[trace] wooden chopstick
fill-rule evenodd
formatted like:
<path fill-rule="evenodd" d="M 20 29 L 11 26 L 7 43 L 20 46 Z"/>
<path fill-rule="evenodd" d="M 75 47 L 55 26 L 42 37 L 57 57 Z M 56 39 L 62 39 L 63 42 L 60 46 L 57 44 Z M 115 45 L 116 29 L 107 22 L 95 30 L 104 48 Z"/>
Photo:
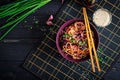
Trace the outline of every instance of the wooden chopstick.
<path fill-rule="evenodd" d="M 83 8 L 83 12 L 85 23 L 87 36 L 88 40 L 88 44 L 89 48 L 90 56 L 92 59 L 91 60 L 92 68 L 93 72 L 95 72 L 95 68 L 92 67 L 94 67 L 94 63 L 92 53 L 92 49 L 93 49 L 94 54 L 97 66 L 99 72 L 100 70 L 101 72 L 100 66 L 98 61 L 97 54 L 95 49 L 95 45 L 93 40 L 92 33 L 91 31 L 89 22 L 86 10 L 86 8 Z M 90 44 L 90 40 L 91 42 L 92 48 L 91 47 Z"/>
<path fill-rule="evenodd" d="M 86 33 L 88 41 L 88 45 L 90 56 L 92 67 L 92 71 L 95 72 L 94 61 L 93 60 L 92 51 L 92 47 L 90 45 L 90 40 L 88 31 L 86 18 L 85 15 L 85 11 L 83 7 L 83 12 L 84 18 L 86 29 Z"/>
<path fill-rule="evenodd" d="M 91 32 L 89 21 L 87 15 L 86 8 L 85 10 L 86 18 L 88 25 L 89 26 L 87 26 L 90 33 L 90 39 L 92 43 L 92 46 L 95 58 L 97 66 L 99 73 L 101 71 L 100 66 L 99 64 L 97 55 L 94 42 L 92 35 L 92 30 Z"/>

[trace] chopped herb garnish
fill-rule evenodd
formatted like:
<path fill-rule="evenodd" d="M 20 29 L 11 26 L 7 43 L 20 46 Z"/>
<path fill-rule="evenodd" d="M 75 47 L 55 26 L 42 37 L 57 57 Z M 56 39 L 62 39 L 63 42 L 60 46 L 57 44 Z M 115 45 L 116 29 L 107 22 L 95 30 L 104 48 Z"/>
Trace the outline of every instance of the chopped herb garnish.
<path fill-rule="evenodd" d="M 76 40 L 72 38 L 70 41 L 70 42 L 75 43 L 76 41 Z"/>
<path fill-rule="evenodd" d="M 25 23 L 27 23 L 26 19 L 24 22 Z"/>
<path fill-rule="evenodd" d="M 83 42 L 81 41 L 79 41 L 79 46 L 82 46 Z"/>
<path fill-rule="evenodd" d="M 30 29 L 33 29 L 33 27 L 30 27 Z"/>
<path fill-rule="evenodd" d="M 73 35 L 65 33 L 66 38 L 67 37 L 71 37 Z"/>
<path fill-rule="evenodd" d="M 40 21 L 35 21 L 35 24 L 38 24 L 39 22 Z"/>
<path fill-rule="evenodd" d="M 72 35 L 70 34 L 64 33 L 64 35 L 62 36 L 67 37 L 72 37 Z"/>
<path fill-rule="evenodd" d="M 86 42 L 79 41 L 79 46 L 82 46 L 86 44 Z"/>

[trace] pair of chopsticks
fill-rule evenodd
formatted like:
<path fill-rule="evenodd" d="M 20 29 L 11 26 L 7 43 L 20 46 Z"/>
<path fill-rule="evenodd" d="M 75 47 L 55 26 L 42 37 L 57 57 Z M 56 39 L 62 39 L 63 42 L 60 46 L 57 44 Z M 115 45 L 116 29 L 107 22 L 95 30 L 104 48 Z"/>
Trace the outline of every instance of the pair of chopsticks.
<path fill-rule="evenodd" d="M 92 67 L 92 71 L 95 72 L 94 59 L 93 55 L 92 54 L 92 49 L 94 54 L 95 57 L 96 63 L 96 64 L 99 72 L 100 70 L 101 72 L 100 66 L 98 60 L 98 58 L 96 52 L 95 45 L 93 40 L 92 33 L 91 31 L 89 22 L 86 10 L 87 9 L 83 7 L 83 12 L 84 18 L 86 29 L 86 33 L 88 41 L 88 45 L 90 56 Z"/>

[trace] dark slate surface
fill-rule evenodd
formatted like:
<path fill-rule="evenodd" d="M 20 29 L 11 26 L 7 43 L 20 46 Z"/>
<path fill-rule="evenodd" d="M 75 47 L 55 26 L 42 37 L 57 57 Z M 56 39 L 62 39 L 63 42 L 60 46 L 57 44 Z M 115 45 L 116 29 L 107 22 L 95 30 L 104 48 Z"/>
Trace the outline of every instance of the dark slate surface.
<path fill-rule="evenodd" d="M 60 79 L 64 77 L 66 78 L 64 79 L 70 78 L 79 79 L 76 77 L 81 77 L 77 75 L 80 74 L 82 74 L 82 76 L 85 76 L 85 73 L 87 74 L 88 77 L 92 77 L 90 73 L 90 75 L 86 72 L 84 72 L 85 70 L 79 66 L 76 67 L 76 64 L 69 62 L 63 59 L 60 55 L 54 53 L 56 53 L 55 50 L 52 49 L 48 46 L 54 41 L 48 40 L 49 36 L 45 36 L 51 30 L 48 26 L 44 25 L 45 22 L 50 14 L 55 14 L 58 9 L 61 5 L 60 2 L 53 0 L 52 3 L 51 3 L 39 10 L 30 16 L 13 30 L 7 37 L 4 41 L 0 43 L 0 80 L 22 80 L 20 79 L 27 80 L 31 80 L 36 79 L 34 80 L 39 80 L 38 76 L 39 77 L 44 80 L 48 79 L 54 79 L 54 76 Z M 116 64 L 112 67 L 111 68 L 109 72 L 105 76 L 105 80 L 119 80 L 120 67 L 120 60 L 118 60 Z M 104 1 L 103 0 L 101 4 L 104 8 L 109 8 L 105 5 L 111 6 L 111 4 L 110 3 L 115 3 L 117 5 L 118 5 L 118 11 L 119 9 L 119 4 L 116 3 L 112 1 L 113 0 L 107 0 L 110 2 L 108 5 L 108 3 L 103 5 L 102 4 L 102 3 L 106 2 Z M 118 16 L 118 17 L 114 16 L 113 21 L 114 24 L 110 24 L 112 25 L 109 26 L 119 25 L 120 22 L 117 23 L 115 20 L 119 20 L 119 15 L 118 14 L 114 14 Z M 39 48 L 48 53 L 49 53 L 50 56 L 47 55 L 42 53 L 41 50 L 37 52 L 35 53 L 37 46 L 39 46 Z M 115 37 L 111 39 L 119 44 L 119 41 L 116 41 L 116 39 L 119 40 L 117 36 L 113 36 Z M 27 72 L 22 66 L 27 55 L 30 55 L 27 57 L 24 67 L 28 70 Z M 39 25 L 34 25 L 36 19 L 37 20 L 39 20 Z M 111 27 L 109 27 L 107 28 L 111 31 L 114 31 L 118 28 L 115 28 L 115 30 L 112 30 Z M 52 39 L 55 40 L 55 36 L 54 33 L 50 35 L 54 38 Z M 85 63 L 80 63 L 80 65 L 84 66 L 85 66 Z M 113 12 L 117 12 L 117 11 L 114 7 L 113 11 L 114 10 Z M 63 24 L 60 21 L 56 24 Z M 51 56 L 54 56 L 55 60 L 52 58 L 51 60 Z M 76 71 L 79 73 L 75 73 L 77 72 L 70 69 L 78 70 Z M 53 5 L 57 6 L 55 7 L 54 8 L 56 9 L 53 9 Z M 119 32 L 117 32 L 115 33 L 119 35 Z M 43 43 L 45 42 L 49 42 L 47 44 Z M 28 72 L 28 71 L 34 73 L 32 74 Z M 103 30 L 101 29 L 97 30 L 99 31 Z M 55 45 L 52 44 L 53 48 Z M 100 36 L 104 38 L 101 39 L 104 39 L 105 38 L 102 36 Z M 33 54 L 31 53 L 34 53 L 36 54 L 35 55 Z M 66 19 L 70 19 L 69 17 Z M 64 64 L 60 63 L 60 62 L 64 62 L 62 63 Z M 68 76 L 66 75 L 70 75 L 70 77 Z M 11 41 L 12 39 L 12 42 L 8 42 Z M 70 68 L 66 67 L 69 66 Z M 32 75 L 35 74 L 36 76 Z M 106 32 L 109 33 L 109 32 L 110 31 Z M 110 35 L 109 38 L 111 37 Z M 52 50 L 53 52 L 50 51 Z M 59 63 L 58 60 L 60 61 Z M 41 42 L 42 40 L 42 44 Z"/>

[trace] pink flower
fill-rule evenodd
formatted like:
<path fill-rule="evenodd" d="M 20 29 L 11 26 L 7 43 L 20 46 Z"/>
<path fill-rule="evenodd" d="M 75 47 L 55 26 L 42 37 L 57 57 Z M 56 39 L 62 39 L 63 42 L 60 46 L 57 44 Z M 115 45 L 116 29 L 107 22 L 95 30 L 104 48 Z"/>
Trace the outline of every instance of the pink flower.
<path fill-rule="evenodd" d="M 54 15 L 50 15 L 47 21 L 46 20 L 46 24 L 50 26 L 54 24 L 53 23 L 52 21 L 54 17 L 52 16 Z"/>
<path fill-rule="evenodd" d="M 52 21 L 48 21 L 45 23 L 49 26 L 53 25 L 53 22 Z"/>
<path fill-rule="evenodd" d="M 54 20 L 53 19 L 53 15 L 50 15 L 48 19 L 48 21 Z"/>

